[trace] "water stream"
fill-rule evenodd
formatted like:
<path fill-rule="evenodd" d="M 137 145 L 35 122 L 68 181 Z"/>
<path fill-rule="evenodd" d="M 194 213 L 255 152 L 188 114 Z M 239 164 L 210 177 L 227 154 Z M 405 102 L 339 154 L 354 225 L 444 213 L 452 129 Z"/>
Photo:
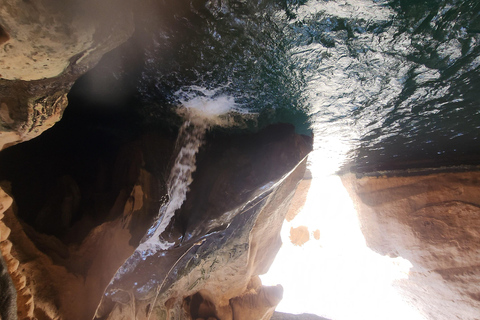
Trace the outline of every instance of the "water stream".
<path fill-rule="evenodd" d="M 196 169 L 196 156 L 204 140 L 205 133 L 210 126 L 228 126 L 233 124 L 229 119 L 228 114 L 234 112 L 238 113 L 242 110 L 237 106 L 233 98 L 225 95 L 217 95 L 217 90 L 208 90 L 201 87 L 194 86 L 176 92 L 180 103 L 177 111 L 184 119 L 184 123 L 180 128 L 176 143 L 177 154 L 167 182 L 168 200 L 160 209 L 157 219 L 135 251 L 141 252 L 143 256 L 155 253 L 159 250 L 166 250 L 176 244 L 162 239 L 162 234 L 169 224 L 175 213 L 182 205 L 186 198 L 188 188 L 192 181 L 192 174 Z"/>

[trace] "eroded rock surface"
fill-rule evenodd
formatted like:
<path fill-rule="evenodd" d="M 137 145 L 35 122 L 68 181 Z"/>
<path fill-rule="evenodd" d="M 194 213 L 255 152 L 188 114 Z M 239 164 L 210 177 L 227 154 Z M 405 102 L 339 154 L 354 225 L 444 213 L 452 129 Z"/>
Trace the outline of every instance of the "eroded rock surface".
<path fill-rule="evenodd" d="M 16 262 L 11 255 L 9 251 L 11 244 L 8 240 L 10 234 L 10 230 L 1 220 L 4 216 L 4 212 L 12 205 L 12 200 L 0 187 L 0 252 L 1 250 L 0 259 L 0 319 L 11 320 L 17 319 L 17 292 L 11 277 L 12 272 L 14 271 Z M 6 257 L 8 260 L 4 261 Z"/>
<path fill-rule="evenodd" d="M 185 202 L 165 232 L 176 245 L 168 249 L 151 252 L 137 252 L 123 265 L 106 291 L 102 303 L 97 311 L 97 319 L 130 319 L 133 313 L 137 319 L 147 319 L 151 317 L 158 319 L 269 319 L 282 295 L 280 287 L 262 287 L 257 276 L 267 271 L 281 245 L 280 230 L 296 186 L 303 176 L 305 169 L 305 157 L 311 147 L 307 138 L 295 135 L 291 126 L 280 125 L 271 127 L 255 136 L 237 137 L 220 137 L 205 147 L 204 153 L 199 154 L 198 167 Z"/>
<path fill-rule="evenodd" d="M 352 175 L 344 176 L 343 181 L 353 198 L 357 208 L 363 232 L 369 247 L 384 255 L 399 256 L 409 260 L 413 265 L 408 278 L 401 283 L 406 296 L 430 319 L 463 319 L 478 320 L 480 307 L 480 230 L 480 171 L 464 172 L 425 173 L 407 176 L 386 176 L 357 178 Z"/>
<path fill-rule="evenodd" d="M 141 238 L 154 222 L 165 194 L 163 177 L 169 157 L 163 157 L 158 146 L 159 137 L 146 136 L 119 149 L 112 175 L 100 172 L 93 185 L 96 190 L 98 185 L 111 185 L 104 180 L 113 178 L 113 188 L 108 192 L 88 194 L 89 187 L 76 175 L 59 173 L 58 183 L 50 189 L 56 194 L 44 200 L 37 213 L 23 213 L 29 221 L 36 221 L 41 214 L 58 221 L 58 229 L 66 228 L 66 233 L 34 223 L 35 228 L 19 219 L 15 212 L 17 205 L 9 207 L 2 221 L 2 251 L 18 295 L 17 304 L 20 319 L 102 319 L 187 319 L 269 319 L 282 296 L 282 287 L 263 287 L 258 275 L 266 272 L 281 244 L 279 232 L 295 189 L 304 174 L 306 162 L 305 158 L 311 148 L 311 138 L 296 135 L 291 125 L 279 125 L 268 128 L 257 134 L 237 135 L 208 135 L 207 143 L 198 156 L 197 168 L 186 200 L 171 222 L 164 235 L 176 244 L 172 248 L 138 258 L 135 252 Z M 7 190 L 21 190 L 21 179 L 13 183 Z M 62 220 L 76 210 L 76 220 Z M 163 142 L 164 150 L 168 150 L 169 142 Z M 6 201 L 11 203 L 11 198 L 5 194 Z M 100 215 L 104 220 L 103 224 L 98 222 Z M 19 146 L 6 151 L 15 151 Z"/>
<path fill-rule="evenodd" d="M 62 2 L 47 0 L 31 1 L 3 0 L 0 10 L 0 149 L 36 137 L 59 121 L 67 104 L 66 95 L 76 79 L 95 65 L 103 55 L 128 39 L 134 31 L 133 16 L 130 1 L 66 1 Z"/>

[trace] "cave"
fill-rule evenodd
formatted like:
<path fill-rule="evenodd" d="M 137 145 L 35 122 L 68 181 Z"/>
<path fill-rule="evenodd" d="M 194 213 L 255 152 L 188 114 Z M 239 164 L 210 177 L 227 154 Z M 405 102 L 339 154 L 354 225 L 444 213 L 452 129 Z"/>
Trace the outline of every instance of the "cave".
<path fill-rule="evenodd" d="M 36 139 L 7 149 L 2 155 L 2 180 L 11 181 L 11 191 L 14 195 L 19 217 L 37 231 L 60 238 L 67 243 L 80 242 L 92 228 L 104 222 L 117 218 L 120 212 L 110 211 L 120 195 L 127 199 L 138 178 L 141 169 L 147 170 L 156 176 L 150 187 L 154 189 L 151 201 L 151 206 L 159 206 L 161 194 L 165 193 L 162 178 L 167 173 L 175 142 L 175 133 L 162 130 L 141 130 L 134 111 L 125 107 L 104 105 L 101 101 L 86 97 L 78 98 L 78 92 L 84 90 L 81 78 L 69 93 L 69 107 L 59 124 Z M 68 229 L 81 220 L 84 226 L 73 232 Z"/>

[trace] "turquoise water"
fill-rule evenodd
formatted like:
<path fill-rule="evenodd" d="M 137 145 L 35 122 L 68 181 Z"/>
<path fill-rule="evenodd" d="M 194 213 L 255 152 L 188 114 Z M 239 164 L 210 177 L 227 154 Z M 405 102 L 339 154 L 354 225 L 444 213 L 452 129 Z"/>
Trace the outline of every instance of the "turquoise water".
<path fill-rule="evenodd" d="M 230 95 L 243 108 L 259 114 L 258 126 L 276 122 L 289 122 L 295 124 L 299 133 L 314 133 L 318 151 L 333 139 L 341 144 L 342 164 L 353 164 L 359 171 L 411 165 L 418 166 L 469 163 L 477 163 L 479 154 L 480 102 L 480 1 L 399 1 L 364 0 L 320 1 L 265 1 L 177 1 L 175 5 L 169 3 L 141 16 L 137 33 L 141 45 L 144 64 L 137 86 L 146 115 L 153 118 L 169 105 L 176 105 L 178 98 L 174 92 L 193 85 Z"/>

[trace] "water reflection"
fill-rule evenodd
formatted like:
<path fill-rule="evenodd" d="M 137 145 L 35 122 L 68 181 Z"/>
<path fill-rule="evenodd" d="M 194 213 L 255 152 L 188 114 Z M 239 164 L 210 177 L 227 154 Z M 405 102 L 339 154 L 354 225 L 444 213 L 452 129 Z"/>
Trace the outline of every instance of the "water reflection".
<path fill-rule="evenodd" d="M 145 49 L 145 64 L 138 84 L 144 111 L 150 120 L 163 111 L 166 104 L 176 104 L 174 93 L 184 86 L 195 85 L 211 89 L 220 88 L 244 108 L 260 114 L 258 125 L 279 121 L 294 123 L 300 132 L 313 131 L 320 147 L 334 135 L 350 149 L 345 151 L 345 161 L 360 171 L 376 170 L 397 165 L 422 165 L 422 161 L 445 164 L 468 161 L 471 156 L 480 157 L 480 142 L 477 138 L 477 131 L 480 126 L 480 91 L 476 90 L 480 83 L 480 4 L 476 0 L 410 1 L 406 0 L 278 1 L 267 0 L 252 2 L 230 0 L 201 2 L 184 0 L 173 6 L 160 7 L 161 16 L 141 30 L 149 34 Z"/>
<path fill-rule="evenodd" d="M 455 7 L 447 2 L 423 2 L 405 5 L 405 1 L 312 1 L 298 8 L 298 16 L 289 23 L 298 45 L 294 49 L 296 58 L 302 66 L 308 80 L 306 88 L 312 124 L 316 137 L 341 136 L 343 140 L 348 141 L 353 151 L 350 155 L 360 170 L 375 170 L 393 161 L 397 162 L 438 157 L 465 155 L 473 153 L 478 146 L 476 131 L 480 122 L 478 100 L 480 96 L 471 85 L 479 80 L 478 64 L 479 48 L 478 44 L 479 36 L 473 25 L 478 22 L 478 11 L 472 14 L 471 8 L 479 5 L 469 1 L 457 2 Z"/>
<path fill-rule="evenodd" d="M 358 171 L 468 163 L 470 157 L 477 156 L 480 145 L 477 138 L 480 125 L 480 94 L 473 84 L 479 85 L 479 47 L 480 5 L 474 1 L 348 1 L 309 1 L 293 10 L 288 21 L 288 37 L 294 44 L 291 49 L 292 57 L 304 76 L 305 84 L 303 91 L 315 139 L 315 149 L 310 158 L 310 165 L 314 178 L 307 203 L 297 220 L 285 224 L 283 232 L 284 245 L 269 275 L 264 278 L 265 282 L 283 281 L 285 296 L 279 310 L 316 313 L 335 319 L 424 319 L 421 311 L 414 308 L 397 291 L 395 283 L 407 277 L 411 265 L 407 260 L 382 257 L 365 247 L 353 206 L 340 181 L 333 173 L 348 164 Z M 306 225 L 312 230 L 320 228 L 320 242 L 308 241 L 303 248 L 294 247 L 289 240 L 289 229 L 298 225 Z M 295 274 L 294 278 L 279 277 L 274 280 L 275 274 Z"/>

